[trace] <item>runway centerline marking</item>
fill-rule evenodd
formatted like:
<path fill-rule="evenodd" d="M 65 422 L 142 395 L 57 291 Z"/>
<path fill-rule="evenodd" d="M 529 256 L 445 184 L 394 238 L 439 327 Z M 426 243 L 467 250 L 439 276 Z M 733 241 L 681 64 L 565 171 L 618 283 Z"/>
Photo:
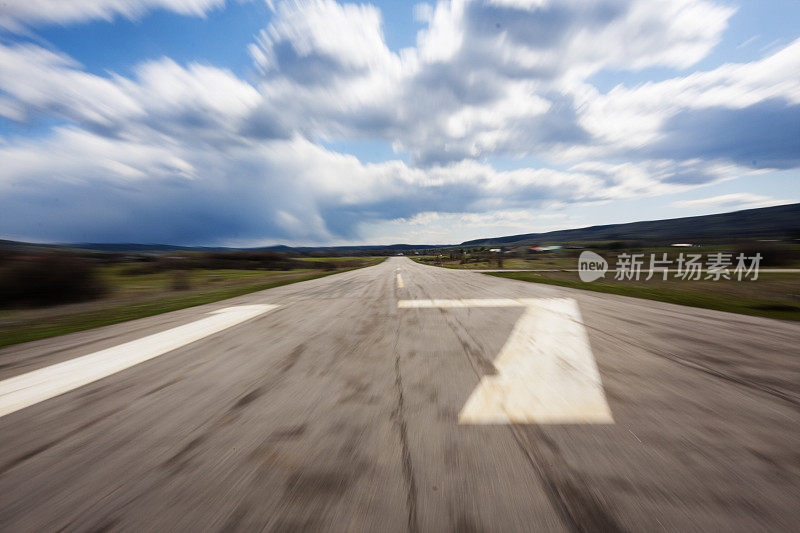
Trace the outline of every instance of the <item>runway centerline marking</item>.
<path fill-rule="evenodd" d="M 397 272 L 396 277 L 397 287 L 399 288 L 403 288 L 404 286 L 403 280 L 401 274 Z"/>
<path fill-rule="evenodd" d="M 573 298 L 516 299 L 500 298 L 496 299 L 462 299 L 400 300 L 397 307 L 411 309 L 498 307 L 525 307 L 523 312 L 494 362 L 497 374 L 483 377 L 466 402 L 459 415 L 459 424 L 500 424 L 523 423 L 552 424 L 613 424 L 613 418 L 604 393 L 599 372 L 577 304 Z"/>
<path fill-rule="evenodd" d="M 106 349 L 95 352 L 0 381 L 0 417 L 70 391 L 154 358 L 275 309 L 278 305 L 263 304 L 229 307 L 210 312 L 211 316 L 180 326 Z"/>

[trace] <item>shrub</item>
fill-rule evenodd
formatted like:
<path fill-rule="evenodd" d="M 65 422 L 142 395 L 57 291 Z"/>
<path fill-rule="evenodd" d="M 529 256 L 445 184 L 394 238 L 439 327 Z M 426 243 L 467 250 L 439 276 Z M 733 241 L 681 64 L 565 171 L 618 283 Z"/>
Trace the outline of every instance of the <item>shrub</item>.
<path fill-rule="evenodd" d="M 0 274 L 0 301 L 4 306 L 15 305 L 33 305 L 38 306 L 81 301 L 97 298 L 106 292 L 106 287 L 96 275 L 95 268 L 85 260 L 66 254 L 51 253 L 42 255 L 18 257 L 5 266 Z"/>
<path fill-rule="evenodd" d="M 189 290 L 191 286 L 190 280 L 185 270 L 175 270 L 172 275 L 172 290 L 178 291 L 182 291 Z"/>
<path fill-rule="evenodd" d="M 781 267 L 791 265 L 800 259 L 800 251 L 795 247 L 782 245 L 770 242 L 750 242 L 739 245 L 733 252 L 734 260 L 741 253 L 748 257 L 755 256 L 756 253 L 760 253 L 762 257 L 760 264 L 763 267 Z"/>

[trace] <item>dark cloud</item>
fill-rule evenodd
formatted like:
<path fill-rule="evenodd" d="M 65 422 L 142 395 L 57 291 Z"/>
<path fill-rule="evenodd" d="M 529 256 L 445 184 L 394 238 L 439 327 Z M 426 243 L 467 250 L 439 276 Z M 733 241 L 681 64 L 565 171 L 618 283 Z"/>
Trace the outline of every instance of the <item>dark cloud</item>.
<path fill-rule="evenodd" d="M 262 106 L 252 111 L 242 122 L 239 132 L 242 136 L 257 140 L 264 140 L 287 139 L 291 137 L 292 130 L 286 123 L 283 117 L 277 112 L 265 106 Z"/>
<path fill-rule="evenodd" d="M 271 50 L 275 63 L 273 67 L 282 77 L 286 77 L 302 85 L 322 85 L 327 84 L 339 77 L 351 77 L 367 73 L 365 66 L 357 66 L 340 61 L 336 56 L 314 52 L 300 54 L 292 43 L 287 41 L 279 41 L 272 44 Z"/>
<path fill-rule="evenodd" d="M 743 108 L 735 109 L 719 106 L 681 111 L 666 121 L 661 131 L 665 138 L 647 149 L 646 153 L 656 157 L 666 157 L 678 159 L 725 159 L 745 167 L 789 169 L 800 166 L 800 105 L 793 104 L 783 99 L 769 99 Z"/>
<path fill-rule="evenodd" d="M 682 91 L 703 93 L 721 85 L 743 94 L 775 81 L 758 71 L 741 83 L 725 67 L 709 76 L 669 79 L 650 93 L 650 87 L 619 90 L 620 96 L 596 94 L 585 80 L 598 69 L 658 65 L 686 67 L 712 49 L 732 11 L 709 0 L 657 5 L 644 0 L 551 3 L 529 8 L 474 1 L 423 28 L 417 47 L 400 54 L 387 49 L 377 11 L 370 6 L 301 1 L 280 3 L 270 24 L 250 50 L 262 71 L 246 81 L 223 69 L 199 64 L 179 65 L 168 59 L 141 63 L 131 77 L 91 75 L 69 58 L 34 46 L 0 48 L 0 114 L 53 116 L 70 124 L 38 139 L 11 139 L 0 147 L 0 222 L 4 234 L 64 241 L 120 241 L 207 244 L 277 240 L 319 242 L 357 238 L 363 226 L 428 213 L 471 213 L 655 194 L 714 181 L 722 176 L 715 166 L 721 161 L 745 166 L 779 168 L 800 167 L 798 105 L 787 99 L 766 100 L 738 110 L 719 105 L 699 109 L 678 101 Z M 410 165 L 395 161 L 364 165 L 354 157 L 325 150 L 313 140 L 338 142 L 375 139 L 409 155 Z M 497 156 L 557 157 L 568 170 L 535 169 L 501 172 L 479 162 Z M 630 131 L 658 140 L 636 147 L 637 136 L 618 135 Z M 677 28 L 674 15 L 677 9 L 692 11 Z M 571 154 L 596 154 L 587 162 Z"/>
<path fill-rule="evenodd" d="M 238 239 L 257 239 L 266 235 L 281 236 L 287 233 L 271 216 L 279 206 L 269 201 L 270 196 L 259 190 L 256 183 L 247 183 L 247 189 L 237 190 L 233 187 L 217 187 L 174 178 L 120 186 L 104 181 L 87 181 L 82 183 L 50 182 L 37 184 L 48 188 L 45 196 L 34 185 L 5 192 L 0 200 L 3 234 L 63 242 L 146 242 L 197 245 L 229 242 Z M 30 213 L 37 213 L 34 220 Z"/>
<path fill-rule="evenodd" d="M 589 30 L 609 24 L 616 20 L 627 11 L 629 2 L 607 1 L 587 3 L 552 2 L 532 8 L 526 8 L 507 5 L 476 2 L 468 4 L 466 18 L 471 37 L 480 36 L 493 39 L 499 34 L 507 35 L 514 43 L 533 48 L 552 49 L 568 39 L 573 32 L 580 30 Z"/>

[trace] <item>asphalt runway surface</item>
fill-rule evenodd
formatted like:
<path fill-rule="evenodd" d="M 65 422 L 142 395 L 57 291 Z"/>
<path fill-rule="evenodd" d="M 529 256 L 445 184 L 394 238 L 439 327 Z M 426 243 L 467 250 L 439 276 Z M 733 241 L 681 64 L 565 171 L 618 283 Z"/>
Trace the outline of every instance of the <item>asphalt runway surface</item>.
<path fill-rule="evenodd" d="M 398 256 L 376 266 L 273 289 L 217 303 L 2 349 L 0 358 L 0 531 L 744 531 L 797 531 L 800 519 L 800 324 L 536 284 L 423 265 Z"/>

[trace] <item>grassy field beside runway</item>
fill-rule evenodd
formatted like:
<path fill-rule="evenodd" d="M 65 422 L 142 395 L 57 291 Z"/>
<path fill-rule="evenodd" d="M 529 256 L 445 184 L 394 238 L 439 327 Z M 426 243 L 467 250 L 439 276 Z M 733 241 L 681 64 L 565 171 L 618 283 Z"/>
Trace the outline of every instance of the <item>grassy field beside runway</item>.
<path fill-rule="evenodd" d="M 734 244 L 683 247 L 655 246 L 620 247 L 622 243 L 589 243 L 579 246 L 573 243 L 569 247 L 545 253 L 532 253 L 526 248 L 513 248 L 497 253 L 485 249 L 456 251 L 432 255 L 423 255 L 411 257 L 417 262 L 447 268 L 471 270 L 535 270 L 535 272 L 493 272 L 488 274 L 500 277 L 655 300 L 684 305 L 787 320 L 800 320 L 800 273 L 770 273 L 769 269 L 800 269 L 800 244 L 751 241 Z M 650 255 L 660 258 L 665 252 L 671 263 L 669 268 L 676 268 L 679 254 L 700 254 L 704 263 L 713 254 L 718 252 L 729 253 L 734 258 L 740 251 L 750 257 L 757 252 L 762 254 L 759 279 L 755 281 L 713 280 L 688 281 L 674 278 L 674 272 L 668 280 L 662 280 L 657 276 L 647 282 L 643 274 L 640 280 L 614 280 L 614 272 L 608 272 L 605 278 L 588 283 L 582 282 L 575 271 L 578 265 L 578 257 L 583 249 L 594 250 L 607 260 L 609 268 L 614 269 L 620 253 L 642 253 L 643 261 L 642 269 L 647 269 Z"/>
<path fill-rule="evenodd" d="M 800 275 L 761 272 L 757 281 L 712 280 L 688 281 L 669 279 L 665 281 L 654 278 L 649 281 L 618 281 L 613 279 L 613 273 L 608 273 L 605 279 L 586 283 L 579 280 L 577 272 L 497 272 L 486 274 L 510 279 L 547 284 L 653 300 L 689 306 L 778 319 L 800 321 Z"/>
<path fill-rule="evenodd" d="M 218 301 L 258 291 L 335 274 L 380 263 L 386 258 L 362 257 L 352 259 L 349 265 L 331 270 L 314 269 L 311 261 L 310 268 L 285 271 L 243 270 L 213 270 L 167 271 L 132 276 L 126 272 L 127 266 L 113 265 L 100 267 L 97 273 L 109 290 L 102 298 L 85 302 L 38 308 L 6 309 L 0 311 L 0 347 L 75 332 Z"/>
<path fill-rule="evenodd" d="M 498 254 L 485 251 L 471 251 L 465 254 L 454 253 L 450 250 L 438 255 L 424 255 L 410 256 L 411 259 L 423 264 L 428 264 L 450 268 L 483 270 L 487 269 L 524 270 L 576 269 L 578 255 L 583 249 L 595 251 L 608 260 L 610 268 L 613 268 L 614 259 L 618 253 L 642 253 L 647 261 L 652 253 L 659 257 L 665 252 L 674 261 L 680 253 L 689 254 L 701 254 L 704 258 L 716 252 L 731 253 L 735 256 L 740 250 L 738 245 L 720 245 L 694 246 L 690 248 L 679 248 L 666 246 L 623 249 L 607 249 L 607 243 L 592 243 L 579 248 L 563 249 L 555 252 L 538 254 L 513 251 Z M 760 267 L 769 268 L 796 269 L 800 268 L 800 244 L 784 245 L 778 250 L 779 256 L 775 257 L 775 245 L 768 246 L 761 243 L 748 243 L 747 248 L 741 248 L 748 256 L 757 251 L 773 261 L 764 260 Z"/>

